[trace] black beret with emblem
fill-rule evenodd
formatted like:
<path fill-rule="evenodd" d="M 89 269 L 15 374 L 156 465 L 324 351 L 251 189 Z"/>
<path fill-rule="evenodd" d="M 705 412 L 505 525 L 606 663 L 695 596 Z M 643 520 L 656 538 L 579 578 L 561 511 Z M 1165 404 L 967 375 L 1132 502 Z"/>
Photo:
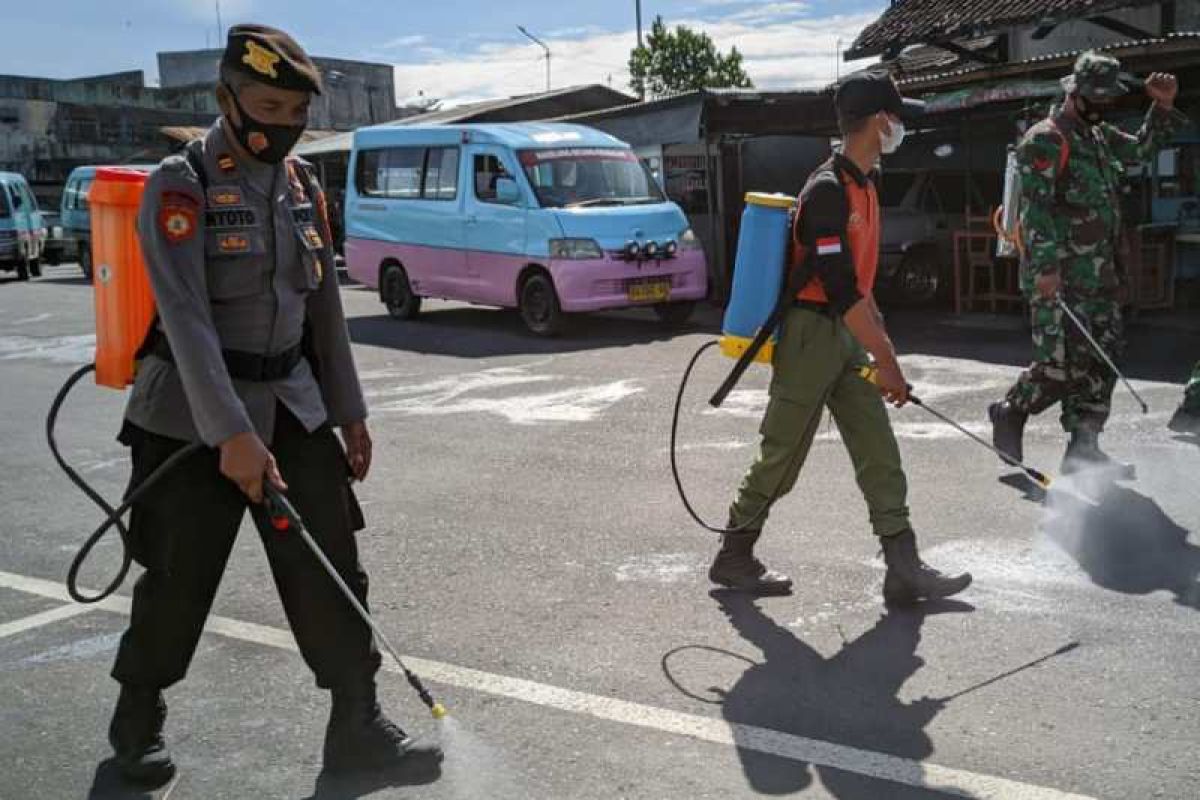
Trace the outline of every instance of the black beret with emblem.
<path fill-rule="evenodd" d="M 297 42 L 285 32 L 266 26 L 251 24 L 242 24 L 230 28 L 222 61 L 223 66 L 241 73 L 259 82 L 285 89 L 321 94 L 321 81 L 318 69 Z"/>

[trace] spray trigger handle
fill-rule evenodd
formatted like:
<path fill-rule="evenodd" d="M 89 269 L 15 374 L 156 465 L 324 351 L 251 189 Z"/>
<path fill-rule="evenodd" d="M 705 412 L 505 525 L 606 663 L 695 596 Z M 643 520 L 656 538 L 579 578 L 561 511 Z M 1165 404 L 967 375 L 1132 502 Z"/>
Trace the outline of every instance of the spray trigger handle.
<path fill-rule="evenodd" d="M 878 368 L 872 365 L 863 365 L 858 368 L 857 372 L 863 379 L 876 386 L 880 386 L 878 378 Z M 908 394 L 908 401 L 916 405 L 922 405 L 921 400 L 912 394 L 913 385 L 906 383 Z"/>
<path fill-rule="evenodd" d="M 264 483 L 263 492 L 263 502 L 272 527 L 278 532 L 287 532 L 296 527 L 302 527 L 299 517 L 288 501 L 273 487 L 268 483 Z"/>

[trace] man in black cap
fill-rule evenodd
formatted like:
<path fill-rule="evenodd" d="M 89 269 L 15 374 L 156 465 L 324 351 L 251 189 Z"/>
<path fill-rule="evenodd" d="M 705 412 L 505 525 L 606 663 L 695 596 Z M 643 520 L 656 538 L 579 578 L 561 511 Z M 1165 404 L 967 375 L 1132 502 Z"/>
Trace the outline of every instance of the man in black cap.
<path fill-rule="evenodd" d="M 203 137 L 167 159 L 147 179 L 137 227 L 159 313 L 129 400 L 120 440 L 132 449 L 132 488 L 188 443 L 199 442 L 207 447 L 182 462 L 132 508 L 131 547 L 144 572 L 135 586 L 131 618 L 112 671 L 122 688 L 109 733 L 119 766 L 128 778 L 147 783 L 165 783 L 175 771 L 161 736 L 166 710 L 161 690 L 184 678 L 246 509 L 257 525 L 288 618 L 303 657 L 333 701 L 323 753 L 327 770 L 376 767 L 441 759 L 437 748 L 418 746 L 380 712 L 374 681 L 381 660 L 369 630 L 299 538 L 273 529 L 262 505 L 264 479 L 289 494 L 317 542 L 361 601 L 366 603 L 367 577 L 359 563 L 354 533 L 364 525 L 350 482 L 366 478 L 372 458 L 367 416 L 341 306 L 324 196 L 308 165 L 287 155 L 306 127 L 310 95 L 321 92 L 319 72 L 304 52 L 285 32 L 243 24 L 230 29 L 216 94 L 223 114 Z"/>
<path fill-rule="evenodd" d="M 887 73 L 865 72 L 848 77 L 838 87 L 834 101 L 843 142 L 840 150 L 812 174 L 800 195 L 793 237 L 794 250 L 788 291 L 796 291 L 794 303 L 784 318 L 774 351 L 769 403 L 761 427 L 761 453 L 747 473 L 730 510 L 728 530 L 709 573 L 712 582 L 753 593 L 789 593 L 792 583 L 787 576 L 768 569 L 752 554 L 771 504 L 793 488 L 825 408 L 830 409 L 854 464 L 857 481 L 867 503 L 873 532 L 879 537 L 887 567 L 883 590 L 885 603 L 900 604 L 955 594 L 969 586 L 971 575 L 946 576 L 924 564 L 919 557 L 906 503 L 907 486 L 897 445 L 881 395 L 898 406 L 905 404 L 909 390 L 873 295 L 879 249 L 880 213 L 873 172 L 881 154 L 894 152 L 904 138 L 904 123 L 923 112 L 923 103 L 903 98 Z M 878 389 L 859 376 L 870 352 L 878 375 Z"/>

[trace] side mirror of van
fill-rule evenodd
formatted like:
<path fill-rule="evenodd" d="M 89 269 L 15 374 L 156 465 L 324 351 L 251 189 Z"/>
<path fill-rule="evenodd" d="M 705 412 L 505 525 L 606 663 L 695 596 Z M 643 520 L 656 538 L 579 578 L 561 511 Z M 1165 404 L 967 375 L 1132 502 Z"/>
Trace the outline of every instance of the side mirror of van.
<path fill-rule="evenodd" d="M 508 205 L 519 205 L 521 201 L 521 196 L 519 188 L 514 178 L 510 177 L 499 177 L 496 181 L 495 187 L 496 195 L 496 202 Z"/>

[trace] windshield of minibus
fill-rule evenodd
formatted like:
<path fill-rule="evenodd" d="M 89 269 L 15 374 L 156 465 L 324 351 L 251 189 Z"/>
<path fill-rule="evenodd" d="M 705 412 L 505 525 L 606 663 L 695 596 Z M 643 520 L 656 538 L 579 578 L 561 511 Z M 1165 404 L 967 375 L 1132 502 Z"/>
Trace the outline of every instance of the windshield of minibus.
<path fill-rule="evenodd" d="M 665 202 L 664 196 L 651 174 L 631 150 L 611 148 L 555 148 L 519 151 L 520 162 L 541 206 L 551 208 L 569 208 L 649 204 Z"/>

